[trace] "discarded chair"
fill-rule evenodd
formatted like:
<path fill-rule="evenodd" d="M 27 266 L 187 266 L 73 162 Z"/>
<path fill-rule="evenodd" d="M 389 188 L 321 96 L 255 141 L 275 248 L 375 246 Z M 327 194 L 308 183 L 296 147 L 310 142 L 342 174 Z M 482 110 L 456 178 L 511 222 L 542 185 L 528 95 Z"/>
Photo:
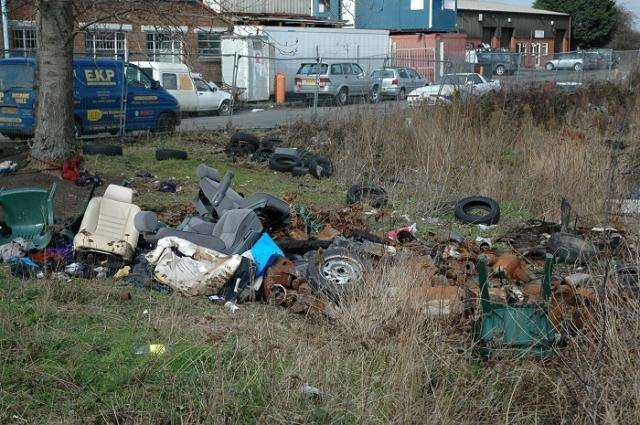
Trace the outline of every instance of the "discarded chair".
<path fill-rule="evenodd" d="M 161 227 L 154 212 L 142 212 L 136 215 L 134 222 L 137 230 L 142 232 L 146 240 L 159 240 L 166 237 L 176 237 L 215 251 L 226 254 L 239 254 L 249 250 L 260 237 L 263 231 L 263 227 L 258 217 L 253 211 L 246 209 L 234 209 L 225 211 L 220 219 L 215 224 L 197 217 L 191 217 L 176 229 L 168 227 Z"/>
<path fill-rule="evenodd" d="M 132 203 L 133 191 L 129 188 L 111 184 L 106 190 L 104 196 L 93 198 L 88 204 L 78 232 L 74 239 L 74 251 L 87 251 L 114 255 L 127 260 L 131 259 L 138 242 L 139 233 L 134 224 L 134 218 L 141 209 Z"/>
<path fill-rule="evenodd" d="M 521 306 L 515 306 L 492 302 L 489 297 L 489 283 L 487 278 L 486 259 L 484 255 L 480 256 L 477 267 L 481 292 L 481 319 L 476 322 L 475 337 L 480 356 L 487 358 L 502 353 L 515 352 L 518 356 L 531 355 L 544 358 L 552 355 L 552 347 L 556 341 L 556 334 L 548 316 L 549 307 L 551 296 L 551 276 L 553 264 L 553 256 L 547 253 L 541 291 L 542 301 Z"/>
<path fill-rule="evenodd" d="M 49 227 L 54 224 L 53 199 L 56 189 L 55 182 L 49 191 L 39 188 L 22 188 L 0 191 L 0 205 L 4 212 L 4 219 L 11 232 L 8 236 L 0 237 L 0 246 L 8 243 L 17 238 L 22 238 L 33 243 L 35 249 L 41 249 L 47 246 L 52 238 L 52 231 Z"/>

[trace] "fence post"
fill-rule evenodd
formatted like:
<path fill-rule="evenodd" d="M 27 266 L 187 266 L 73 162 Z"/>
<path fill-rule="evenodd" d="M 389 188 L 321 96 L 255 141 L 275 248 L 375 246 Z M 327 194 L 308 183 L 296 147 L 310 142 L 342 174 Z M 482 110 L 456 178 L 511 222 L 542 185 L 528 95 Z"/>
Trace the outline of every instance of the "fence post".
<path fill-rule="evenodd" d="M 120 117 L 118 135 L 120 143 L 124 143 L 124 139 L 126 123 L 127 103 L 128 91 L 128 87 L 126 75 L 126 64 L 123 56 L 121 63 L 122 63 L 122 77 L 121 92 L 120 113 Z"/>
<path fill-rule="evenodd" d="M 320 67 L 319 48 L 316 44 L 316 80 L 314 96 L 314 102 L 313 106 L 314 110 L 314 115 L 317 115 L 317 110 L 319 93 L 320 71 Z"/>
<path fill-rule="evenodd" d="M 232 84 L 231 95 L 232 93 L 231 105 L 229 115 L 229 122 L 233 121 L 231 120 L 234 113 L 236 96 L 237 84 L 237 78 L 239 57 L 238 53 L 234 53 L 234 62 L 233 69 Z"/>

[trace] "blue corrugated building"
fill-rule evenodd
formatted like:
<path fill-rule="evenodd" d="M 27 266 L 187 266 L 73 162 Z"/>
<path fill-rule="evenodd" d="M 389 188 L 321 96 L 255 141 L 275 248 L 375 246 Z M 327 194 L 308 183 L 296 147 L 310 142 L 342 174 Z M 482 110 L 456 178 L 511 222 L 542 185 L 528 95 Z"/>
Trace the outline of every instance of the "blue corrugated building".
<path fill-rule="evenodd" d="M 384 29 L 396 32 L 446 32 L 455 30 L 457 0 L 355 0 L 355 28 L 372 29 Z"/>

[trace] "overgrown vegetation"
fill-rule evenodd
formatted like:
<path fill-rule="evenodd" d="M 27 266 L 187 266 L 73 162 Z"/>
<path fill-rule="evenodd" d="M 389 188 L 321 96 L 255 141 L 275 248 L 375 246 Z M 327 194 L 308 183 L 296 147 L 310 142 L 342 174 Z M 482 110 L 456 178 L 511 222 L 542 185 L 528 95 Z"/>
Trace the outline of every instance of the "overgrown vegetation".
<path fill-rule="evenodd" d="M 437 321 L 426 318 L 415 294 L 429 277 L 423 271 L 400 264 L 372 269 L 354 301 L 344 306 L 334 321 L 293 315 L 284 308 L 257 303 L 246 304 L 234 315 L 204 299 L 188 299 L 135 289 L 109 280 L 17 281 L 0 268 L 0 422 L 27 423 L 506 423 L 635 423 L 640 404 L 637 342 L 640 338 L 639 301 L 621 298 L 612 292 L 594 312 L 593 326 L 580 331 L 549 362 L 516 358 L 482 363 L 475 358 L 467 320 Z M 149 171 L 161 179 L 175 177 L 184 188 L 177 196 L 155 193 L 138 180 L 139 199 L 146 208 L 167 211 L 185 204 L 195 193 L 195 166 L 201 161 L 237 173 L 234 186 L 247 193 L 271 189 L 277 195 L 296 194 L 301 205 L 318 202 L 341 206 L 346 186 L 364 178 L 385 185 L 391 196 L 391 206 L 420 223 L 419 217 L 437 216 L 448 225 L 443 205 L 464 195 L 483 194 L 500 199 L 504 210 L 499 233 L 531 216 L 556 218 L 560 197 L 569 197 L 583 224 L 602 224 L 604 199 L 624 194 L 637 180 L 640 107 L 634 87 L 600 86 L 569 95 L 556 92 L 510 93 L 465 104 L 457 103 L 434 109 L 390 110 L 382 116 L 356 112 L 335 121 L 293 125 L 281 132 L 286 142 L 331 155 L 339 175 L 333 180 L 294 179 L 259 166 L 231 162 L 220 153 L 220 140 L 178 137 L 163 144 L 188 149 L 193 160 L 156 163 L 152 158 L 155 139 L 126 145 L 124 158 L 97 158 L 89 167 L 113 178 L 132 179 L 139 170 Z M 615 194 L 607 194 L 611 149 L 606 138 L 622 139 L 627 144 L 619 170 Z M 147 344 L 165 344 L 165 354 L 135 355 L 136 349 Z M 308 398 L 299 392 L 305 382 L 326 392 L 324 399 Z M 638 246 L 637 222 L 631 222 L 627 243 Z M 590 272 L 599 279 L 605 274 L 605 264 L 597 264 Z"/>

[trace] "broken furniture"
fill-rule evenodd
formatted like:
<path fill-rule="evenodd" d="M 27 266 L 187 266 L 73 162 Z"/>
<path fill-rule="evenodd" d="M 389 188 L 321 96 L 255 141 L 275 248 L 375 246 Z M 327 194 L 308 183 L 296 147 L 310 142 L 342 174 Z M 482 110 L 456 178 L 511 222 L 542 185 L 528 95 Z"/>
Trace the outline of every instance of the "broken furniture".
<path fill-rule="evenodd" d="M 233 173 L 227 173 L 221 180 L 218 171 L 201 163 L 197 169 L 197 173 L 200 180 L 199 185 L 200 189 L 198 196 L 194 202 L 197 211 L 200 215 L 213 221 L 222 216 L 225 211 L 235 209 L 248 209 L 253 211 L 262 219 L 264 224 L 271 228 L 281 227 L 290 223 L 290 216 L 289 205 L 282 200 L 270 194 L 258 192 L 246 198 L 232 189 L 231 184 Z"/>
<path fill-rule="evenodd" d="M 549 357 L 552 353 L 552 347 L 556 340 L 556 334 L 548 316 L 549 307 L 551 296 L 551 276 L 553 264 L 553 255 L 547 254 L 545 259 L 544 274 L 541 287 L 542 302 L 523 305 L 510 305 L 491 301 L 489 297 L 489 284 L 486 265 L 487 259 L 484 254 L 479 257 L 477 267 L 481 292 L 480 309 L 481 315 L 480 320 L 476 322 L 475 337 L 479 354 L 483 357 L 487 358 L 501 353 L 514 352 L 518 355 L 532 355 L 540 357 Z"/>
<path fill-rule="evenodd" d="M 39 188 L 20 188 L 0 191 L 0 206 L 4 212 L 4 222 L 11 231 L 8 235 L 0 236 L 0 246 L 10 242 L 17 238 L 22 238 L 27 241 L 31 241 L 36 249 L 42 249 L 48 245 L 52 237 L 52 232 L 49 227 L 54 224 L 53 207 L 53 199 L 56 189 L 55 182 L 49 191 Z"/>
<path fill-rule="evenodd" d="M 178 228 L 160 227 L 156 215 L 152 212 L 142 212 L 137 215 L 134 221 L 137 229 L 142 232 L 146 240 L 159 240 L 166 237 L 177 237 L 206 248 L 226 254 L 238 254 L 249 250 L 260 237 L 263 231 L 263 227 L 258 217 L 251 209 L 232 209 L 224 212 L 218 221 L 214 223 L 198 217 L 189 217 Z"/>
<path fill-rule="evenodd" d="M 132 189 L 112 184 L 106 190 L 104 196 L 92 198 L 87 207 L 78 232 L 74 239 L 74 251 L 79 252 L 86 251 L 114 255 L 128 260 L 132 258 L 138 242 L 139 233 L 134 224 L 134 218 L 141 208 L 132 203 L 133 195 Z"/>

